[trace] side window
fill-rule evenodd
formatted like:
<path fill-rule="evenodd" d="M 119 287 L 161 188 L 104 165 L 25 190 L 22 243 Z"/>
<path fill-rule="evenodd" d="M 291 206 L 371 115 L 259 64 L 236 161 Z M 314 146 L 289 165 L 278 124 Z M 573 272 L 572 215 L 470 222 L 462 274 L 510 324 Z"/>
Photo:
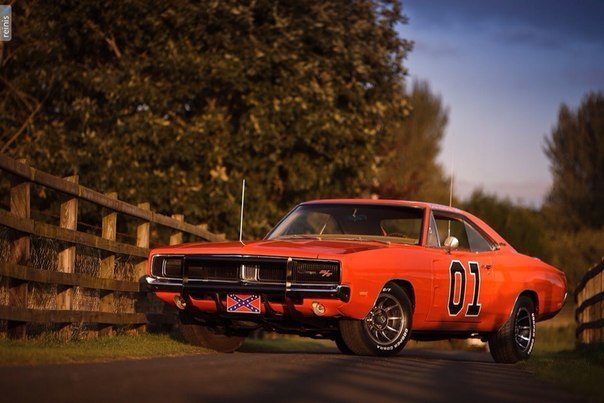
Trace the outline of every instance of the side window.
<path fill-rule="evenodd" d="M 459 242 L 459 249 L 474 252 L 479 252 L 493 250 L 493 244 L 486 238 L 468 222 L 459 217 L 443 213 L 435 213 L 434 215 L 439 237 L 443 240 L 450 236 L 456 237 Z"/>
<path fill-rule="evenodd" d="M 430 216 L 430 220 L 428 229 L 427 246 L 430 247 L 440 247 L 441 245 L 439 234 L 436 222 L 433 215 L 431 213 Z"/>
<path fill-rule="evenodd" d="M 493 250 L 492 244 L 486 239 L 475 229 L 467 223 L 465 223 L 466 227 L 466 231 L 470 248 L 471 251 L 478 252 Z"/>

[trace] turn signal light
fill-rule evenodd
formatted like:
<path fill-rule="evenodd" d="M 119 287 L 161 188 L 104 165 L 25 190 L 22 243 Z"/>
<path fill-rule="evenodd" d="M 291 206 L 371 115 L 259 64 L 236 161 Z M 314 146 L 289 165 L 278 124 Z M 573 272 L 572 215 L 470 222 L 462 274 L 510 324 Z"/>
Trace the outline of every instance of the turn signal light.
<path fill-rule="evenodd" d="M 311 305 L 314 313 L 318 316 L 323 316 L 325 313 L 325 306 L 320 303 L 316 301 L 313 301 Z"/>

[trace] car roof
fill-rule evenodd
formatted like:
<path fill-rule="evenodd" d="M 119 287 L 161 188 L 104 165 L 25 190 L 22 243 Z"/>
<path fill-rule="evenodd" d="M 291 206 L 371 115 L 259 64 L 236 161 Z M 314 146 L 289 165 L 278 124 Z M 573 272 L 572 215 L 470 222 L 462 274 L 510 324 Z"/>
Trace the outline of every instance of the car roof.
<path fill-rule="evenodd" d="M 300 203 L 300 205 L 317 204 L 353 204 L 376 205 L 405 206 L 447 212 L 460 215 L 467 218 L 480 226 L 483 231 L 502 247 L 508 248 L 514 250 L 507 242 L 504 238 L 480 218 L 466 211 L 457 208 L 439 204 L 426 202 L 398 200 L 382 199 L 319 199 Z"/>

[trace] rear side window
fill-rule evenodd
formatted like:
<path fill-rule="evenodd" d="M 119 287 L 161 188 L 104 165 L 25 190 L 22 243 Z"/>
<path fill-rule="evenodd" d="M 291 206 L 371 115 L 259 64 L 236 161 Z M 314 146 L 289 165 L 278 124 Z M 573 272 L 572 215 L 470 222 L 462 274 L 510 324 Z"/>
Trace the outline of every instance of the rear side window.
<path fill-rule="evenodd" d="M 459 216 L 446 213 L 434 212 L 434 218 L 438 233 L 438 238 L 443 242 L 447 237 L 452 236 L 457 238 L 459 242 L 459 249 L 468 251 L 477 252 L 491 251 L 495 249 L 494 243 L 485 236 L 468 221 Z"/>

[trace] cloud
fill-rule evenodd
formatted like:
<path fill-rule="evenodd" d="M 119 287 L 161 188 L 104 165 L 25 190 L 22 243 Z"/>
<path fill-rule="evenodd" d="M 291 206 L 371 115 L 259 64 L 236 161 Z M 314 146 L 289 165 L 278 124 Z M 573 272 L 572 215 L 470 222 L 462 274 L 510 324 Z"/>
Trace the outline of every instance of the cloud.
<path fill-rule="evenodd" d="M 525 27 L 507 28 L 506 29 L 500 28 L 495 34 L 495 40 L 514 45 L 551 49 L 560 49 L 565 47 L 566 43 L 565 39 L 557 33 L 546 32 L 533 27 L 523 26 Z"/>
<path fill-rule="evenodd" d="M 517 41 L 524 40 L 544 47 L 559 46 L 562 41 L 581 41 L 604 44 L 604 0 L 559 0 L 555 1 L 545 0 L 403 0 L 404 10 L 410 18 L 410 24 L 415 24 L 427 28 L 444 30 L 460 26 L 477 33 L 492 30 L 495 26 L 499 32 L 507 32 L 508 39 Z"/>
<path fill-rule="evenodd" d="M 435 43 L 430 41 L 426 41 L 419 39 L 421 40 L 414 40 L 414 51 L 420 52 L 425 55 L 435 59 L 446 59 L 458 57 L 461 53 L 459 48 L 450 44 L 446 43 Z"/>
<path fill-rule="evenodd" d="M 563 78 L 569 82 L 585 86 L 589 88 L 604 90 L 604 67 L 600 66 L 580 67 L 574 66 L 566 69 L 562 72 Z"/>

